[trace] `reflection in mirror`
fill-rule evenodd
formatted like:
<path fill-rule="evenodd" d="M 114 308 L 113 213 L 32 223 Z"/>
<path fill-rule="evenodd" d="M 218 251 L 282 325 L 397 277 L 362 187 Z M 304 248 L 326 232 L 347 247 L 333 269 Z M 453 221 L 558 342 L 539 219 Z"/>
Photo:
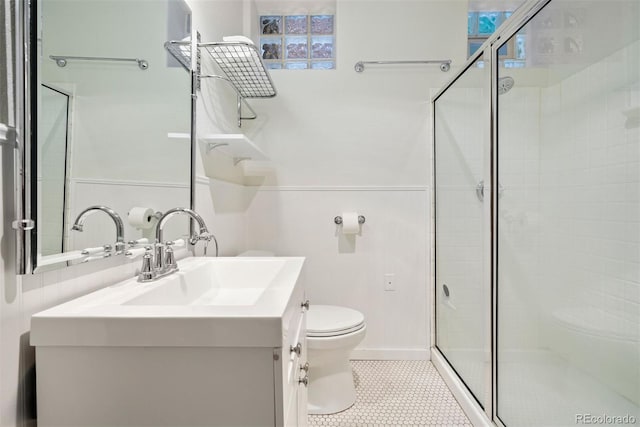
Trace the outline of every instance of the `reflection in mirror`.
<path fill-rule="evenodd" d="M 191 97 L 191 76 L 163 49 L 166 40 L 183 40 L 191 35 L 190 10 L 183 0 L 42 0 L 39 4 L 38 76 L 33 80 L 33 92 L 38 94 L 37 113 L 37 154 L 37 195 L 37 249 L 36 272 L 49 265 L 61 266 L 102 258 L 105 253 L 92 253 L 91 258 L 81 254 L 84 249 L 115 245 L 114 223 L 107 215 L 87 216 L 82 232 L 70 230 L 72 223 L 79 213 L 93 205 L 109 206 L 123 218 L 127 242 L 146 237 L 153 241 L 154 216 L 145 224 L 128 222 L 127 212 L 138 206 L 160 213 L 177 206 L 190 207 L 191 148 L 188 141 L 169 139 L 168 133 L 190 133 Z M 177 239 L 188 235 L 188 218 L 171 223 L 165 233 L 167 239 Z M 69 56 L 66 62 L 53 60 L 50 56 Z M 148 66 L 144 67 L 134 59 L 145 60 Z"/>
<path fill-rule="evenodd" d="M 41 212 L 47 212 L 46 218 L 42 216 L 38 218 L 38 223 L 42 225 L 38 245 L 43 256 L 57 254 L 65 251 L 64 233 L 65 227 L 64 213 L 65 209 L 66 193 L 68 187 L 67 174 L 68 135 L 69 131 L 69 107 L 70 97 L 67 93 L 42 84 L 40 97 L 41 105 L 41 111 L 38 132 L 39 136 L 37 149 L 41 160 L 38 164 L 38 184 Z"/>

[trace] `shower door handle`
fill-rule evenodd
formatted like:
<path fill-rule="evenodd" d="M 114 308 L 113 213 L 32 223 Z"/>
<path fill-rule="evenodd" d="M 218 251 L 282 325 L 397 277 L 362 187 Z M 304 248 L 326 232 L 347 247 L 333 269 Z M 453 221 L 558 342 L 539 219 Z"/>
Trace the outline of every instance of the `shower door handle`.
<path fill-rule="evenodd" d="M 479 201 L 483 202 L 484 200 L 484 180 L 481 180 L 477 185 L 475 189 L 476 195 Z M 504 192 L 504 188 L 500 183 L 498 186 L 498 198 L 500 198 Z"/>

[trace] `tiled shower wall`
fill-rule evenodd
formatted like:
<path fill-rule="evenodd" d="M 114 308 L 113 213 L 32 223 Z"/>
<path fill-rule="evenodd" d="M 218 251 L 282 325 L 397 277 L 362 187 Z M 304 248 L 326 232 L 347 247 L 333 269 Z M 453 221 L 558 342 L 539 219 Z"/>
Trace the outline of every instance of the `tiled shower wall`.
<path fill-rule="evenodd" d="M 624 338 L 638 337 L 638 320 L 640 316 L 640 123 L 638 119 L 640 104 L 640 41 L 631 45 L 542 91 L 543 126 L 540 143 L 540 205 L 542 232 L 540 236 L 542 273 L 539 284 L 544 290 L 546 313 L 552 323 L 549 333 L 558 326 L 554 322 L 560 317 L 573 316 L 576 324 L 586 330 L 601 331 L 610 338 L 605 345 L 593 337 L 582 345 L 591 344 L 588 351 L 566 347 L 566 340 L 551 338 L 550 347 L 585 369 L 594 369 L 593 362 L 604 368 L 594 371 L 595 375 L 618 392 L 629 397 L 640 382 L 640 351 Z M 617 372 L 614 366 L 626 366 L 624 372 Z"/>
<path fill-rule="evenodd" d="M 540 345 L 540 308 L 545 302 L 538 299 L 536 293 L 541 267 L 539 263 L 539 206 L 540 190 L 539 186 L 540 172 L 539 168 L 540 120 L 540 90 L 534 83 L 546 80 L 544 72 L 534 68 L 521 70 L 500 70 L 500 77 L 511 76 L 515 82 L 514 88 L 498 97 L 499 112 L 498 159 L 499 188 L 498 193 L 499 208 L 498 213 L 498 285 L 499 301 L 498 326 L 501 339 L 499 344 L 503 350 L 514 351 L 537 349 Z"/>
<path fill-rule="evenodd" d="M 542 281 L 550 294 L 556 295 L 548 301 L 553 308 L 583 306 L 606 311 L 617 317 L 638 321 L 640 306 L 640 127 L 626 119 L 625 113 L 640 107 L 639 69 L 640 57 L 640 42 L 635 44 L 542 91 L 543 132 L 540 144 L 541 168 L 541 208 L 545 221 L 545 231 L 542 236 L 545 269 Z M 573 264 L 557 263 L 558 254 L 575 253 Z"/>

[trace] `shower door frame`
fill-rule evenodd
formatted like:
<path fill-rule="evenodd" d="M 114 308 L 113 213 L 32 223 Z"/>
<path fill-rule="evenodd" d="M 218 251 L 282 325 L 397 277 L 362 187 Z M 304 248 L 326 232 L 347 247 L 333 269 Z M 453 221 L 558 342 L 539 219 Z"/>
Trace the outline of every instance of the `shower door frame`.
<path fill-rule="evenodd" d="M 448 383 L 449 387 L 463 388 L 467 394 L 465 411 L 469 417 L 469 411 L 473 411 L 476 423 L 483 413 L 491 419 L 492 406 L 490 401 L 486 406 L 481 403 L 444 353 L 437 345 L 437 298 L 438 286 L 436 282 L 437 276 L 437 249 L 436 245 L 437 237 L 437 219 L 435 214 L 437 205 L 436 196 L 436 160 L 437 156 L 436 149 L 436 112 L 435 103 L 478 61 L 483 61 L 488 64 L 490 60 L 490 50 L 486 47 L 488 40 L 474 55 L 470 57 L 456 74 L 432 98 L 431 118 L 432 122 L 432 157 L 433 161 L 432 168 L 432 202 L 433 212 L 432 233 L 433 237 L 432 250 L 434 255 L 432 268 L 433 273 L 431 339 L 431 357 L 439 371 L 443 367 L 440 361 L 444 363 L 448 372 L 456 377 L 456 384 Z M 484 182 L 488 182 L 489 177 L 487 163 L 488 157 L 485 152 L 482 165 Z M 486 94 L 490 91 L 490 82 L 487 74 L 482 86 Z M 480 138 L 483 144 L 488 144 L 488 128 L 485 128 Z M 490 249 L 483 235 L 483 259 L 485 254 L 490 253 Z M 490 116 L 489 108 L 484 108 L 483 113 L 486 117 L 482 124 L 488 123 Z M 487 204 L 483 203 L 483 219 L 486 227 L 486 208 Z M 485 200 L 490 200 L 486 197 L 490 191 L 490 187 L 484 186 Z M 487 284 L 485 276 L 481 279 Z M 486 301 L 488 305 L 491 301 Z"/>
<path fill-rule="evenodd" d="M 500 28 L 485 41 L 476 54 L 469 58 L 456 74 L 431 99 L 432 143 L 432 204 L 433 212 L 432 229 L 433 273 L 432 278 L 431 359 L 474 424 L 492 426 L 507 427 L 498 416 L 498 371 L 497 367 L 498 333 L 498 200 L 496 189 L 498 180 L 498 74 L 499 68 L 498 51 L 502 44 L 511 38 L 553 0 L 526 0 Z M 483 406 L 459 376 L 437 345 L 437 310 L 436 297 L 438 289 L 436 281 L 437 254 L 436 249 L 436 161 L 436 112 L 435 103 L 480 57 L 490 69 L 489 78 L 485 79 L 484 87 L 490 95 L 488 101 L 489 114 L 486 134 L 483 140 L 486 145 L 483 165 L 485 177 L 484 196 L 488 202 L 485 207 L 483 247 L 490 255 L 490 267 L 482 279 L 490 286 L 489 314 L 487 326 L 491 332 L 489 345 L 491 356 L 490 371 L 490 401 Z"/>

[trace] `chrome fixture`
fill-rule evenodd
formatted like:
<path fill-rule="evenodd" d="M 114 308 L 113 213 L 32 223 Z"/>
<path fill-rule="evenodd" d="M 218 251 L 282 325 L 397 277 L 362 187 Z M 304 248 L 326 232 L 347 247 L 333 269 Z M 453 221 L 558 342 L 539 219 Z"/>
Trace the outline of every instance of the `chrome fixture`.
<path fill-rule="evenodd" d="M 475 189 L 476 195 L 479 201 L 482 202 L 484 201 L 484 180 L 481 180 L 477 185 Z M 504 191 L 504 187 L 500 183 L 498 186 L 498 195 L 499 199 L 503 195 Z"/>
<path fill-rule="evenodd" d="M 189 244 L 194 245 L 199 241 L 209 242 L 213 240 L 216 247 L 216 251 L 215 256 L 218 256 L 218 244 L 214 235 L 208 232 L 207 226 L 201 216 L 191 209 L 187 208 L 173 208 L 164 213 L 156 224 L 156 233 L 155 252 L 150 246 L 143 257 L 142 267 L 137 279 L 141 282 L 151 281 L 170 274 L 178 270 L 178 266 L 175 258 L 174 251 L 172 246 L 180 246 L 179 242 L 174 242 L 168 241 L 163 243 L 163 228 L 167 221 L 173 216 L 182 214 L 187 215 L 197 222 L 199 230 L 197 235 L 194 233 L 189 239 Z"/>
<path fill-rule="evenodd" d="M 115 251 L 117 255 L 125 249 L 124 232 L 124 226 L 121 217 L 112 209 L 108 207 L 96 205 L 97 206 L 91 206 L 87 208 L 78 215 L 71 229 L 72 230 L 82 232 L 86 218 L 95 212 L 101 211 L 107 214 L 113 221 L 116 227 L 116 234 Z"/>
<path fill-rule="evenodd" d="M 164 47 L 187 71 L 191 70 L 191 43 L 192 45 L 190 38 L 185 40 L 172 40 L 165 42 Z"/>
<path fill-rule="evenodd" d="M 301 343 L 297 343 L 296 346 L 290 345 L 290 353 L 294 353 L 298 356 L 301 356 L 302 352 L 302 345 Z"/>
<path fill-rule="evenodd" d="M 359 73 L 363 72 L 365 69 L 365 65 L 405 65 L 428 64 L 440 64 L 440 69 L 442 72 L 446 72 L 450 70 L 451 60 L 402 60 L 398 61 L 358 61 L 354 66 L 355 71 Z"/>
<path fill-rule="evenodd" d="M 343 223 L 343 218 L 340 216 L 336 216 L 334 219 L 334 223 L 337 225 L 339 225 Z M 366 219 L 364 216 L 360 215 L 358 217 L 358 223 L 361 225 L 365 223 Z"/>
<path fill-rule="evenodd" d="M 515 83 L 514 79 L 510 76 L 507 76 L 499 78 L 497 86 L 498 90 L 498 94 L 501 95 L 505 94 L 510 91 L 513 87 Z"/>
<path fill-rule="evenodd" d="M 74 56 L 49 55 L 49 58 L 55 61 L 59 67 L 66 67 L 69 60 L 94 61 L 122 62 L 136 62 L 138 66 L 141 70 L 147 70 L 149 67 L 149 62 L 143 59 L 133 58 L 124 58 L 102 57 Z"/>

